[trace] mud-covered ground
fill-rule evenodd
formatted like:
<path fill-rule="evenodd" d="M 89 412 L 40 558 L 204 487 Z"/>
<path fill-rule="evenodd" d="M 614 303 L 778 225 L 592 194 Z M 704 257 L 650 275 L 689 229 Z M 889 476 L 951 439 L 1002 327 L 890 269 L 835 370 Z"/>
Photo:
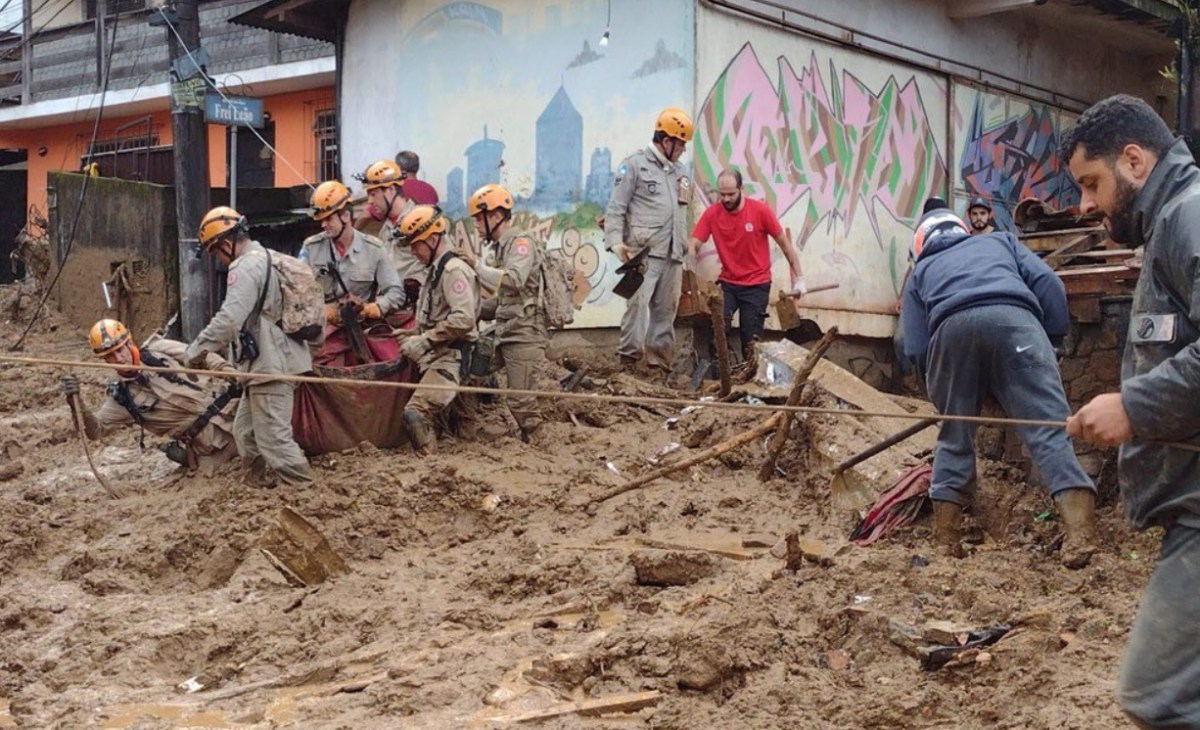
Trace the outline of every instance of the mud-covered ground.
<path fill-rule="evenodd" d="M 534 445 L 510 438 L 449 442 L 425 461 L 369 448 L 315 459 L 317 480 L 304 488 L 244 487 L 232 466 L 210 478 L 182 475 L 156 449 L 139 450 L 134 429 L 105 441 L 96 460 L 118 495 L 109 496 L 91 475 L 58 390 L 59 370 L 0 365 L 0 550 L 0 728 L 480 728 L 508 726 L 521 715 L 632 694 L 649 706 L 609 715 L 562 714 L 527 724 L 549 728 L 1110 728 L 1125 726 L 1113 698 L 1118 659 L 1155 551 L 1153 536 L 1132 534 L 1111 505 L 1102 512 L 1103 551 L 1088 570 L 1062 569 L 1052 549 L 1057 529 L 1047 499 L 1001 464 L 984 465 L 975 553 L 961 562 L 936 556 L 929 543 L 929 517 L 868 549 L 845 545 L 854 517 L 833 509 L 828 490 L 830 468 L 809 441 L 856 437 L 847 419 L 802 421 L 780 465 L 788 475 L 760 484 L 761 442 L 589 509 L 587 499 L 650 467 L 648 459 L 673 442 L 702 449 L 755 424 L 757 415 L 586 404 L 563 407 Z M 352 571 L 318 587 L 292 588 L 256 548 L 284 505 L 318 526 Z M 925 672 L 899 638 L 938 620 L 969 628 L 1019 621 L 1018 629 L 967 666 Z M 25 352 L 85 358 L 83 334 L 49 319 L 34 332 Z M 790 531 L 822 543 L 825 557 L 790 570 L 768 549 Z M 79 371 L 89 403 L 99 401 L 105 371 Z M 5 351 L 20 330 L 8 321 L 0 326 Z M 206 688 L 190 694 L 176 688 L 189 678 Z M 681 585 L 646 585 L 655 572 Z"/>

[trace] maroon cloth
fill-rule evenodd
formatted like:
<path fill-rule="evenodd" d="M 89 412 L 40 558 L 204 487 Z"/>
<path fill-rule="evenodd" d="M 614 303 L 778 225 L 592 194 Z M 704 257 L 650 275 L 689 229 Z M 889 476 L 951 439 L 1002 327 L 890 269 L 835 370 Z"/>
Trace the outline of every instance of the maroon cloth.
<path fill-rule="evenodd" d="M 399 359 L 400 355 L 398 343 L 392 332 L 392 328 L 411 329 L 415 322 L 411 312 L 404 311 L 388 315 L 386 325 L 379 322 L 365 324 L 365 338 L 368 351 L 371 356 L 371 362 L 378 363 Z M 325 328 L 325 339 L 319 350 L 313 356 L 314 365 L 332 367 L 348 367 L 366 364 L 359 361 L 348 336 L 344 328 L 327 324 Z"/>
<path fill-rule="evenodd" d="M 355 448 L 366 441 L 380 448 L 395 448 L 408 442 L 402 416 L 404 408 L 412 393 L 411 389 L 378 387 L 345 382 L 325 383 L 304 382 L 296 389 L 292 422 L 294 438 L 304 451 L 311 456 Z M 416 368 L 404 360 L 383 364 L 390 374 L 375 379 L 399 382 L 417 382 Z M 333 368 L 335 374 L 364 379 L 371 375 L 371 370 L 381 366 L 377 364 L 356 368 Z M 328 374 L 330 369 L 322 368 Z"/>
<path fill-rule="evenodd" d="M 414 178 L 405 178 L 402 184 L 402 194 L 418 205 L 436 205 L 439 200 L 438 194 L 435 188 L 427 182 Z"/>
<path fill-rule="evenodd" d="M 913 521 L 919 512 L 929 490 L 932 471 L 931 465 L 923 464 L 909 470 L 887 490 L 881 494 L 863 519 L 855 526 L 850 536 L 851 541 L 858 545 L 864 546 L 869 545 L 897 528 Z"/>

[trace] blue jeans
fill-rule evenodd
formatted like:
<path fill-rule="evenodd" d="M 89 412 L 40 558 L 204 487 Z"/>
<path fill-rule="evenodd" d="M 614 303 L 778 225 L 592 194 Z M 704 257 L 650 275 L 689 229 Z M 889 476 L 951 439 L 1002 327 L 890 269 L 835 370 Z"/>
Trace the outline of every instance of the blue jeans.
<path fill-rule="evenodd" d="M 927 380 L 928 391 L 940 414 L 979 416 L 984 396 L 991 392 L 1011 419 L 1065 420 L 1070 413 L 1051 343 L 1037 318 L 1028 310 L 1018 306 L 999 304 L 969 308 L 953 314 L 941 322 L 931 341 Z M 976 465 L 974 449 L 975 423 L 944 421 L 940 427 L 934 460 L 930 496 L 934 500 L 954 502 L 966 506 L 973 496 L 976 482 Z M 1080 465 L 1064 428 L 1021 426 L 1016 428 L 1053 495 L 1071 488 L 1095 489 L 1093 484 Z"/>
<path fill-rule="evenodd" d="M 1162 540 L 1161 552 L 1147 586 L 1127 643 L 1120 671 L 1119 698 L 1122 708 L 1143 727 L 1170 729 L 1200 729 L 1200 601 L 1195 600 L 1196 586 L 1200 584 L 1200 530 L 1176 525 L 1167 529 Z"/>

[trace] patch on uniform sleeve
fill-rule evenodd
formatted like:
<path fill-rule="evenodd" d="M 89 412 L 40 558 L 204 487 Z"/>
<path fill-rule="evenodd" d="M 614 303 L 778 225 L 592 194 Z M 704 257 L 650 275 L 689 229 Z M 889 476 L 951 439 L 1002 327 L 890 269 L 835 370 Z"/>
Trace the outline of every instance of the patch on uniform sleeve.
<path fill-rule="evenodd" d="M 451 285 L 451 289 L 454 294 L 461 295 L 465 293 L 467 289 L 467 282 L 460 278 L 456 278 Z"/>
<path fill-rule="evenodd" d="M 236 271 L 230 270 L 227 275 L 227 286 L 233 286 L 237 279 L 237 275 Z"/>
<path fill-rule="evenodd" d="M 525 256 L 529 254 L 530 250 L 528 239 L 518 239 L 514 247 L 515 254 L 519 256 Z"/>

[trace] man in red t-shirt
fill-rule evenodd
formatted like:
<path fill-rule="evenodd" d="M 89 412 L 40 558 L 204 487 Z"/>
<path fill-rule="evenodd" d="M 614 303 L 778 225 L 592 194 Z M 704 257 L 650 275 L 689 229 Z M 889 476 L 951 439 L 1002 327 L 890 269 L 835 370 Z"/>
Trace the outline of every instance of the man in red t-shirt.
<path fill-rule="evenodd" d="M 769 235 L 780 249 L 789 265 L 793 290 L 803 293 L 806 285 L 789 235 L 766 204 L 744 196 L 741 173 L 735 169 L 721 171 L 717 179 L 719 202 L 710 205 L 700 217 L 692 233 L 690 249 L 693 260 L 699 247 L 711 237 L 714 242 L 722 267 L 718 280 L 724 294 L 724 311 L 727 339 L 735 310 L 739 313 L 743 353 L 748 355 L 752 342 L 761 337 L 766 316 L 771 284 L 771 259 L 767 240 Z"/>

